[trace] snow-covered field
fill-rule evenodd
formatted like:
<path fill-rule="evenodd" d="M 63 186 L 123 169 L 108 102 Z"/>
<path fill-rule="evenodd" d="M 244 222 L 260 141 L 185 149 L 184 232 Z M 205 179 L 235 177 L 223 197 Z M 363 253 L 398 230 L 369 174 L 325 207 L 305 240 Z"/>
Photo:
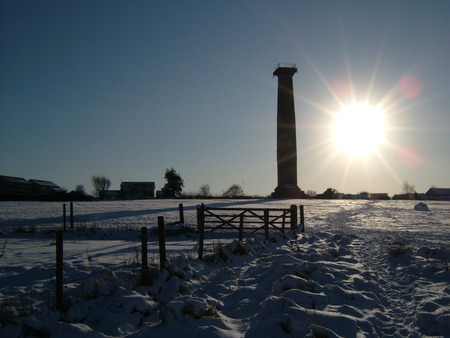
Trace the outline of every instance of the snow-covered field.
<path fill-rule="evenodd" d="M 178 203 L 184 203 L 186 225 L 195 225 L 197 200 L 149 200 L 74 203 L 75 227 L 64 233 L 64 288 L 66 310 L 62 313 L 55 311 L 55 234 L 50 229 L 61 228 L 62 203 L 36 202 L 0 202 L 0 336 L 103 337 L 107 336 L 134 337 L 270 337 L 290 336 L 333 337 L 437 336 L 450 337 L 450 202 L 426 202 L 430 211 L 414 211 L 415 201 L 227 200 L 206 200 L 207 205 L 238 207 L 287 207 L 292 204 L 305 204 L 306 233 L 272 233 L 271 241 L 264 241 L 263 234 L 245 240 L 244 249 L 238 250 L 236 241 L 218 248 L 231 240 L 216 238 L 207 248 L 209 255 L 202 261 L 196 260 L 197 234 L 191 233 L 167 237 L 169 261 L 165 270 L 159 273 L 156 236 L 152 233 L 149 238 L 149 258 L 154 267 L 152 285 L 140 286 L 140 226 L 155 227 L 158 216 L 164 216 L 167 222 L 178 221 Z"/>

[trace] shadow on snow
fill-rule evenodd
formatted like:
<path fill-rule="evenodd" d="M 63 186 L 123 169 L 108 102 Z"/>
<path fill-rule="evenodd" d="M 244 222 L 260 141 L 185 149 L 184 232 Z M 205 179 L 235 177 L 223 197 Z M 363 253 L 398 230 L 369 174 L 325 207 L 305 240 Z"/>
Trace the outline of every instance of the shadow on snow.
<path fill-rule="evenodd" d="M 179 208 L 175 207 L 139 210 L 110 211 L 86 214 L 74 215 L 74 222 L 95 222 L 122 218 L 144 216 L 144 215 L 161 214 L 171 212 L 178 212 Z M 0 227 L 36 226 L 45 225 L 62 224 L 62 215 L 55 217 L 47 217 L 31 219 L 20 219 L 0 221 Z M 237 206 L 249 204 L 258 204 L 273 201 L 269 199 L 259 199 L 255 200 L 230 200 L 230 202 L 221 202 L 208 204 L 209 206 L 216 207 Z M 184 211 L 196 211 L 197 205 L 183 206 Z M 65 220 L 69 221 L 69 214 Z"/>

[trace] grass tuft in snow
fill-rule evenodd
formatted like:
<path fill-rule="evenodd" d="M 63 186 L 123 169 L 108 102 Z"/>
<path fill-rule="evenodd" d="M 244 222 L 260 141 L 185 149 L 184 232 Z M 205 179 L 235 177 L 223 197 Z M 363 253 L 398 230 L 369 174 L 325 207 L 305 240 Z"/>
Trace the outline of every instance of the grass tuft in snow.
<path fill-rule="evenodd" d="M 0 245 L 0 258 L 2 258 L 4 254 L 6 249 L 6 245 L 8 241 L 9 240 L 3 240 L 1 244 Z"/>
<path fill-rule="evenodd" d="M 248 253 L 246 247 L 242 244 L 243 243 L 238 241 L 235 247 L 233 248 L 232 253 L 235 255 L 244 255 Z"/>
<path fill-rule="evenodd" d="M 217 245 L 214 249 L 214 254 L 218 256 L 223 262 L 227 262 L 228 258 L 228 256 L 225 250 L 223 245 L 222 245 L 220 241 L 219 241 Z"/>
<path fill-rule="evenodd" d="M 182 311 L 183 315 L 188 315 L 194 317 L 195 319 L 199 319 L 202 317 L 216 317 L 217 315 L 217 311 L 213 306 L 209 305 L 207 306 L 205 310 L 198 308 L 191 303 L 188 303 L 183 306 Z"/>
<path fill-rule="evenodd" d="M 13 307 L 8 300 L 1 300 L 0 303 L 0 323 L 2 324 L 6 323 L 12 319 L 16 316 L 16 311 L 14 311 Z"/>
<path fill-rule="evenodd" d="M 218 242 L 214 247 L 212 253 L 204 257 L 204 261 L 210 263 L 216 263 L 220 261 L 225 262 L 229 261 L 229 250 L 228 245 L 226 246 L 222 245 L 222 244 L 219 240 Z"/>
<path fill-rule="evenodd" d="M 16 226 L 13 230 L 14 233 L 28 233 L 32 234 L 36 233 L 37 230 L 35 226 L 33 225 L 31 225 L 26 228 L 25 226 Z"/>
<path fill-rule="evenodd" d="M 390 246 L 389 245 L 388 251 L 390 255 L 395 257 L 403 255 L 410 255 L 413 253 L 413 249 L 411 244 L 407 239 L 403 238 L 397 237 Z"/>

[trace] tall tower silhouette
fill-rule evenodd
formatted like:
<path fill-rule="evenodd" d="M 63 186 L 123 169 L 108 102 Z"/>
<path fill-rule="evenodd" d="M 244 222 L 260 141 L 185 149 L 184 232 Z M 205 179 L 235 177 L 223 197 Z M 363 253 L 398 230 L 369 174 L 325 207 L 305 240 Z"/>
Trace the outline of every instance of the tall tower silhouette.
<path fill-rule="evenodd" d="M 297 153 L 296 130 L 293 85 L 293 76 L 297 71 L 296 65 L 283 65 L 279 64 L 272 75 L 278 77 L 277 119 L 277 158 L 278 184 L 271 196 L 275 198 L 304 198 L 306 194 L 297 186 Z"/>

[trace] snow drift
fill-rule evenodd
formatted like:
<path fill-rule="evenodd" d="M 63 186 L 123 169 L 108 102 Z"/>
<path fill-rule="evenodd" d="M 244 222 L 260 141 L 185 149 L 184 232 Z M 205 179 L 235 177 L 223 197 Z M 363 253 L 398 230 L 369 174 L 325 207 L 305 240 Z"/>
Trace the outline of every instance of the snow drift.
<path fill-rule="evenodd" d="M 52 310 L 52 290 L 54 286 L 53 234 L 1 233 L 0 242 L 6 243 L 1 258 L 2 327 L 0 335 L 11 337 L 25 335 L 61 337 L 67 336 L 172 337 L 261 337 L 300 336 L 354 337 L 359 336 L 450 336 L 450 275 L 448 264 L 450 253 L 450 204 L 443 202 L 431 202 L 430 212 L 417 214 L 408 202 L 386 201 L 306 201 L 306 233 L 272 233 L 269 242 L 259 235 L 247 239 L 241 249 L 235 240 L 228 244 L 215 243 L 202 262 L 195 258 L 195 234 L 182 235 L 172 239 L 177 249 L 169 254 L 168 264 L 162 272 L 157 269 L 156 260 L 151 286 L 139 285 L 139 247 L 138 231 L 107 230 L 107 226 L 83 230 L 74 230 L 65 234 L 65 275 L 67 308 L 62 314 Z M 299 201 L 268 201 L 266 205 L 284 203 L 288 205 Z M 23 255 L 26 250 L 35 256 Z M 170 204 L 159 209 L 171 209 Z"/>

